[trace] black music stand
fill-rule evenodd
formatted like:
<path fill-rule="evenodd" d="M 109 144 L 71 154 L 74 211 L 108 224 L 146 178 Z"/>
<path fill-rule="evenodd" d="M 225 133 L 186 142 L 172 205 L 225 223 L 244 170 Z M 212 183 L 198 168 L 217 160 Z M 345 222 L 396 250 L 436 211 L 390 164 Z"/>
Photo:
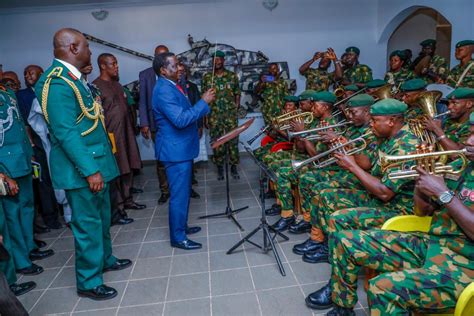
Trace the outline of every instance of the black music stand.
<path fill-rule="evenodd" d="M 245 242 L 247 242 L 261 249 L 265 253 L 272 250 L 278 265 L 281 275 L 286 277 L 286 274 L 274 242 L 277 236 L 282 237 L 286 242 L 290 239 L 280 232 L 274 229 L 267 221 L 265 211 L 265 198 L 264 193 L 268 184 L 268 178 L 276 183 L 276 176 L 273 171 L 269 169 L 255 157 L 251 149 L 245 144 L 241 143 L 260 169 L 260 188 L 261 210 L 261 214 L 260 225 L 242 239 L 227 251 L 228 256 L 230 254 Z M 251 237 L 256 234 L 259 230 L 263 230 L 263 246 L 256 243 L 250 240 Z"/>
<path fill-rule="evenodd" d="M 225 161 L 224 165 L 225 169 L 226 189 L 226 193 L 227 203 L 226 208 L 224 212 L 202 216 L 199 217 L 199 219 L 203 219 L 219 217 L 226 217 L 232 220 L 241 231 L 245 231 L 237 220 L 234 215 L 250 207 L 248 206 L 243 207 L 233 210 L 232 209 L 230 203 L 230 195 L 229 172 L 229 141 L 237 137 L 241 133 L 247 129 L 253 122 L 254 118 L 248 121 L 232 131 L 223 135 L 212 144 L 213 149 L 223 145 L 225 146 Z"/>

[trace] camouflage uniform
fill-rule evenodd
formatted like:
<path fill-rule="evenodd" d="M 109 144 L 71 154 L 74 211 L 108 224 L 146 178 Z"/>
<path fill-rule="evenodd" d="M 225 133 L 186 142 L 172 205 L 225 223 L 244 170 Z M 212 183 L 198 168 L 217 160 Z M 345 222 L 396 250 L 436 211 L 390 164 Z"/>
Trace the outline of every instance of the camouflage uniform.
<path fill-rule="evenodd" d="M 395 86 L 396 87 L 400 87 L 401 84 L 406 81 L 415 78 L 415 76 L 413 72 L 412 71 L 405 68 L 402 68 L 400 71 L 396 72 L 392 72 L 390 71 L 385 74 L 384 80 L 388 83 Z"/>
<path fill-rule="evenodd" d="M 323 91 L 327 91 L 332 82 L 332 75 L 330 74 L 325 70 L 316 69 L 312 68 L 309 68 L 304 74 L 304 75 L 306 79 L 306 90 Z"/>
<path fill-rule="evenodd" d="M 468 64 L 463 67 L 460 64 L 451 69 L 451 70 L 446 80 L 446 83 L 452 87 L 456 87 L 456 85 L 461 76 L 467 67 L 474 62 L 472 59 Z M 459 86 L 460 87 L 465 87 L 474 88 L 474 64 L 469 70 L 461 82 Z"/>
<path fill-rule="evenodd" d="M 366 231 L 341 231 L 331 235 L 330 240 L 332 271 L 331 285 L 332 289 L 332 299 L 335 304 L 345 307 L 354 307 L 357 301 L 357 279 L 362 266 L 383 273 L 369 281 L 368 297 L 371 315 L 407 315 L 409 311 L 421 310 L 425 312 L 438 313 L 452 311 L 462 290 L 474 280 L 474 242 L 469 239 L 448 213 L 445 207 L 433 213 L 432 223 L 428 234 L 374 230 Z M 474 201 L 474 178 L 473 163 L 471 162 L 458 183 L 448 181 L 448 186 L 456 191 L 459 199 L 468 207 L 472 208 Z"/>
<path fill-rule="evenodd" d="M 276 82 L 264 82 L 263 85 L 262 97 L 264 101 L 261 111 L 263 116 L 265 125 L 271 124 L 272 119 L 277 116 L 281 114 L 284 102 L 283 103 L 283 99 L 288 93 L 288 88 L 286 83 L 283 78 L 279 78 Z"/>
<path fill-rule="evenodd" d="M 357 64 L 356 66 L 344 70 L 343 75 L 343 79 L 353 84 L 356 83 L 366 83 L 373 80 L 372 75 L 372 71 L 370 67 L 366 65 L 361 64 Z"/>
<path fill-rule="evenodd" d="M 206 91 L 213 87 L 216 89 L 216 100 L 210 105 L 211 111 L 208 119 L 211 139 L 214 140 L 237 127 L 238 123 L 237 109 L 235 101 L 236 96 L 240 95 L 239 81 L 236 74 L 225 69 L 223 76 L 214 76 L 214 82 L 212 86 L 212 73 L 205 74 L 202 80 L 202 87 L 201 91 Z M 238 142 L 237 138 L 229 142 L 229 158 L 231 166 L 239 163 Z M 213 162 L 218 166 L 223 166 L 225 158 L 225 154 L 226 146 L 221 146 L 213 151 Z"/>
<path fill-rule="evenodd" d="M 455 121 L 448 117 L 448 118 L 445 123 L 444 130 L 446 136 L 451 140 L 457 143 L 464 143 L 470 135 L 470 130 L 469 132 L 470 127 L 469 120 L 465 122 L 460 123 Z"/>
<path fill-rule="evenodd" d="M 405 118 L 405 120 L 415 119 L 422 115 L 424 115 L 424 113 L 422 109 L 415 105 L 414 106 L 410 106 L 404 116 Z"/>
<path fill-rule="evenodd" d="M 312 224 L 322 229 L 325 234 L 346 229 L 367 229 L 375 227 L 379 227 L 388 219 L 397 215 L 408 214 L 412 214 L 413 210 L 413 199 L 414 181 L 410 179 L 390 179 L 382 171 L 378 157 L 374 160 L 377 161 L 371 169 L 371 175 L 380 179 L 383 184 L 396 194 L 389 202 L 385 203 L 371 195 L 365 190 L 359 190 L 355 188 L 347 189 L 329 189 L 323 190 L 312 199 L 316 205 L 315 212 L 312 216 Z M 419 142 L 417 137 L 409 131 L 408 125 L 405 125 L 395 136 L 389 139 L 385 139 L 378 147 L 376 153 L 382 152 L 389 155 L 404 155 L 416 151 L 416 146 Z"/>
<path fill-rule="evenodd" d="M 438 76 L 442 79 L 445 80 L 448 74 L 449 70 L 448 65 L 445 59 L 445 58 L 442 57 L 438 55 L 434 55 L 431 59 L 428 68 L 428 72 L 434 74 Z M 429 76 L 426 75 L 421 77 L 423 79 L 429 84 L 434 83 L 434 80 Z"/>

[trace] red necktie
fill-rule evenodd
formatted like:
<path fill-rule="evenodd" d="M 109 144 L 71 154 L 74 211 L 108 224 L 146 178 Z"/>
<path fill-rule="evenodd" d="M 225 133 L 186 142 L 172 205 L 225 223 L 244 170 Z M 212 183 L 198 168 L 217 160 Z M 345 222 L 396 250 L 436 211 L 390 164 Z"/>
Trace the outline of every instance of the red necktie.
<path fill-rule="evenodd" d="M 178 84 L 176 84 L 176 86 L 181 93 L 183 93 L 184 96 L 185 94 L 183 88 Z"/>

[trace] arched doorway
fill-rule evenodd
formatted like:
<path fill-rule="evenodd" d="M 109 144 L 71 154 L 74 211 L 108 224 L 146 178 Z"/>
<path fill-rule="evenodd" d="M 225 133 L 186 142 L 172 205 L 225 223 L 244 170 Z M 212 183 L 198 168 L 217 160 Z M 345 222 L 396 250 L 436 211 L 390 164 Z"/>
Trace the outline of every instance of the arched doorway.
<path fill-rule="evenodd" d="M 437 11 L 431 8 L 426 7 L 422 7 L 416 9 L 410 14 L 397 26 L 388 39 L 387 48 L 387 60 L 389 54 L 393 51 L 399 49 L 411 49 L 413 54 L 413 59 L 416 57 L 421 49 L 420 42 L 428 38 L 432 38 L 437 40 L 437 48 L 436 53 L 445 58 L 450 65 L 451 47 L 451 36 L 452 30 L 451 23 L 442 15 Z"/>

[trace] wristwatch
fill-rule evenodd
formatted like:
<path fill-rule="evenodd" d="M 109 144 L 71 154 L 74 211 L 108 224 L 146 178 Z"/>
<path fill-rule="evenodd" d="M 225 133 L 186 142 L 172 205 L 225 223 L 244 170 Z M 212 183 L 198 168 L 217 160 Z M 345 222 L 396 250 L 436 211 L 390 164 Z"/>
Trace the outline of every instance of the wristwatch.
<path fill-rule="evenodd" d="M 449 204 L 452 200 L 454 198 L 455 194 L 453 191 L 445 191 L 440 194 L 437 199 L 437 203 L 440 205 L 444 205 Z"/>

